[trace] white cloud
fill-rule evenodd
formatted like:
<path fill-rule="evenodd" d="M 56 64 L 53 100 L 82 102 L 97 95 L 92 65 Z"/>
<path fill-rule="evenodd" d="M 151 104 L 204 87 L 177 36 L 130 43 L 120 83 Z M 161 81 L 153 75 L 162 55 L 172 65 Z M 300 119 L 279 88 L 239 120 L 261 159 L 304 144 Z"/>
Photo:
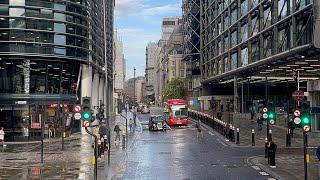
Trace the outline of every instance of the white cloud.
<path fill-rule="evenodd" d="M 163 15 L 168 14 L 174 12 L 181 11 L 181 4 L 169 4 L 167 5 L 154 7 L 148 8 L 143 9 L 139 14 L 143 16 L 148 16 Z"/>
<path fill-rule="evenodd" d="M 164 15 L 172 13 L 179 11 L 181 11 L 181 3 L 167 4 L 168 5 L 156 6 L 154 7 L 150 6 L 149 0 L 117 0 L 116 2 L 115 15 L 117 20 L 123 18 L 127 17 L 138 16 L 141 18 L 147 17 L 149 16 Z"/>

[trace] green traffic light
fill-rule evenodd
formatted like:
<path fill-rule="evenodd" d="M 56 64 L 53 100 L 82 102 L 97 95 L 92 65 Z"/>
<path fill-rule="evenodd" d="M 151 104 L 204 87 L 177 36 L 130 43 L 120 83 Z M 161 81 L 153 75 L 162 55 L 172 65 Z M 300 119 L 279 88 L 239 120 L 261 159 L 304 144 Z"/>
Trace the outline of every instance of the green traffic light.
<path fill-rule="evenodd" d="M 86 112 L 83 114 L 83 118 L 85 119 L 89 119 L 90 118 L 90 114 Z"/>
<path fill-rule="evenodd" d="M 267 116 L 271 119 L 273 119 L 274 118 L 274 114 L 272 113 L 271 113 Z"/>
<path fill-rule="evenodd" d="M 302 120 L 303 124 L 309 124 L 310 123 L 310 119 L 308 117 L 304 117 Z"/>

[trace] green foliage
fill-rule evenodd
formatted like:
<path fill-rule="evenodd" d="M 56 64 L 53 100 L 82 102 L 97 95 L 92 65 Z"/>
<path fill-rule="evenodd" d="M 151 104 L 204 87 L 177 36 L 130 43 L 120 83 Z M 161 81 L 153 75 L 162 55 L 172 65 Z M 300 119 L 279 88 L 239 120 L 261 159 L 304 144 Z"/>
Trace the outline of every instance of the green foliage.
<path fill-rule="evenodd" d="M 186 83 L 185 79 L 179 77 L 175 77 L 170 80 L 165 89 L 163 95 L 164 95 L 164 99 L 185 99 L 186 94 L 187 92 Z"/>

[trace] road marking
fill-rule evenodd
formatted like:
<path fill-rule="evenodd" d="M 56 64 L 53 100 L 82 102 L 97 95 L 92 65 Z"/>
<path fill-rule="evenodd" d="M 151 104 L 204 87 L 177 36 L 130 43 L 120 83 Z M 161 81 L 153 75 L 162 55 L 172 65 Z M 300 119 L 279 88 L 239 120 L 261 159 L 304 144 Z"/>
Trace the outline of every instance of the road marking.
<path fill-rule="evenodd" d="M 262 170 L 257 166 L 251 166 L 253 169 L 258 170 Z"/>
<path fill-rule="evenodd" d="M 211 134 L 209 135 L 214 136 L 214 134 L 213 133 L 209 131 L 208 134 Z"/>
<path fill-rule="evenodd" d="M 222 141 L 218 138 L 215 139 L 223 145 L 223 146 L 227 146 L 227 144 Z"/>
<path fill-rule="evenodd" d="M 261 172 L 263 171 L 259 172 L 260 174 L 264 176 L 268 176 L 269 174 L 265 172 Z"/>
<path fill-rule="evenodd" d="M 277 180 L 274 178 L 268 178 L 268 180 Z"/>

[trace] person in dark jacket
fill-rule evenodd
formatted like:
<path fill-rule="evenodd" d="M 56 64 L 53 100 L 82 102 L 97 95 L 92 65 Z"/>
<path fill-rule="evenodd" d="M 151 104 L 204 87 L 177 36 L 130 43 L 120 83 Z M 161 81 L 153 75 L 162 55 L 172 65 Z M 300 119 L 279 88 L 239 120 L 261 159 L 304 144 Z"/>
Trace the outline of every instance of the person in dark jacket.
<path fill-rule="evenodd" d="M 270 167 L 272 168 L 276 168 L 275 161 L 275 156 L 277 148 L 277 145 L 272 141 L 270 141 L 268 145 L 268 153 L 270 160 Z"/>
<path fill-rule="evenodd" d="M 117 125 L 119 124 L 115 125 L 114 130 L 116 133 L 115 141 L 117 141 L 117 138 L 120 142 L 120 132 L 121 130 L 119 125 Z"/>

